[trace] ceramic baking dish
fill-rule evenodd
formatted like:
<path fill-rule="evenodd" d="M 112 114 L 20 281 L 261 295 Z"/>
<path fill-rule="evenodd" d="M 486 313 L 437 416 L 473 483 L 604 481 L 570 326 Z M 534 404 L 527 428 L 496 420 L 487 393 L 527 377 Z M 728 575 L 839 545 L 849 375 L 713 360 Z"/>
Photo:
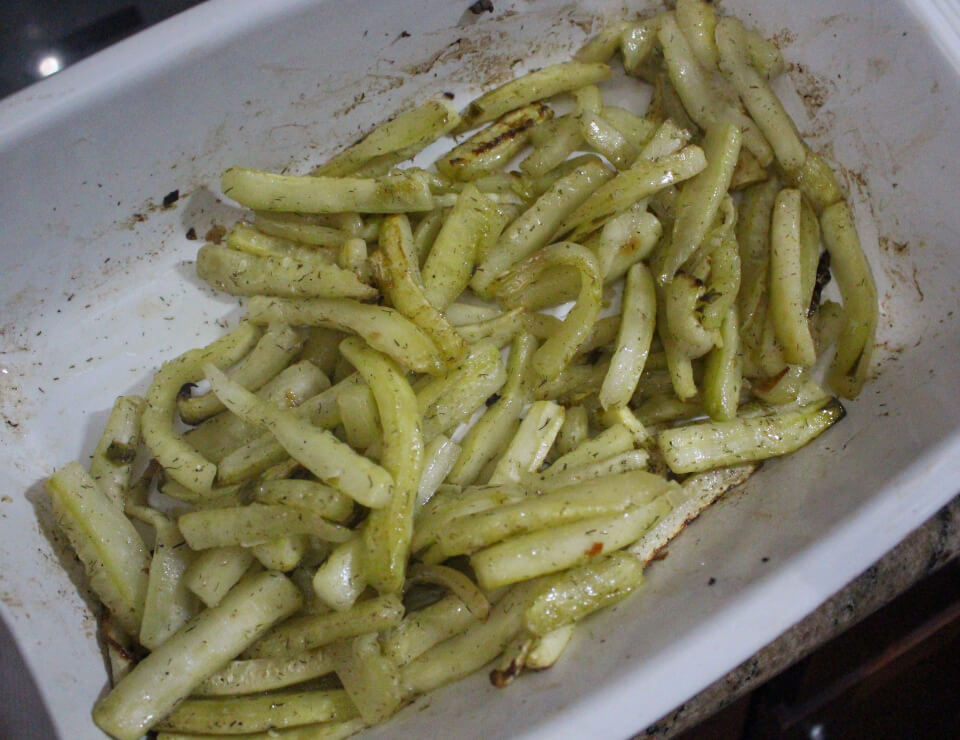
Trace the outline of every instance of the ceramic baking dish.
<path fill-rule="evenodd" d="M 94 610 L 76 563 L 53 534 L 41 481 L 55 466 L 88 455 L 115 395 L 142 391 L 161 360 L 211 339 L 240 314 L 233 299 L 213 295 L 198 282 L 191 263 L 197 244 L 184 236 L 234 218 L 231 209 L 217 200 L 218 174 L 229 165 L 302 170 L 410 101 L 451 91 L 462 104 L 484 83 L 564 57 L 606 18 L 625 12 L 619 1 L 494 0 L 495 12 L 473 15 L 466 0 L 327 0 L 213 0 L 76 65 L 0 104 L 0 613 L 13 632 L 62 738 L 98 738 L 89 710 L 106 685 L 105 667 L 95 636 Z M 497 691 L 481 673 L 417 701 L 370 737 L 625 737 L 641 729 L 757 650 L 858 574 L 956 493 L 960 480 L 960 298 L 960 213 L 956 196 L 960 151 L 957 12 L 952 3 L 851 0 L 799 3 L 726 0 L 722 10 L 739 15 L 777 39 L 792 66 L 778 87 L 804 135 L 839 165 L 882 296 L 877 377 L 848 408 L 850 416 L 807 449 L 766 466 L 746 487 L 709 510 L 670 546 L 668 558 L 652 566 L 644 593 L 590 620 L 558 666 Z M 175 190 L 180 198 L 166 209 L 162 200 Z"/>

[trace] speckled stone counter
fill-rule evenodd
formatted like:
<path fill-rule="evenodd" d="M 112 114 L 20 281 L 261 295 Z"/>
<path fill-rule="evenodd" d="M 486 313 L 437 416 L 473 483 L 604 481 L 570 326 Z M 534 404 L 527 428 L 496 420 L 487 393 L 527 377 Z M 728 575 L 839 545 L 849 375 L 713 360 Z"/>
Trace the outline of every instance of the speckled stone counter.
<path fill-rule="evenodd" d="M 778 674 L 848 628 L 873 613 L 917 582 L 960 554 L 960 494 L 875 564 L 825 602 L 822 606 L 733 670 L 635 737 L 671 737 L 695 725 Z"/>

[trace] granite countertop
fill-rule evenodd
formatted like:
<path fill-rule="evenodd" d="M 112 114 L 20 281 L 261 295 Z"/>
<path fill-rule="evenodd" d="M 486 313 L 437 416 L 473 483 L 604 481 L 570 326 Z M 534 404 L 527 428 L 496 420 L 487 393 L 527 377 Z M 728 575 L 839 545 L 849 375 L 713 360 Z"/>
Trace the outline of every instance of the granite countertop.
<path fill-rule="evenodd" d="M 669 738 L 694 726 L 780 673 L 831 639 L 876 611 L 913 585 L 960 554 L 960 494 L 872 566 L 829 599 L 819 608 L 743 663 L 637 735 L 634 739 L 648 737 Z"/>

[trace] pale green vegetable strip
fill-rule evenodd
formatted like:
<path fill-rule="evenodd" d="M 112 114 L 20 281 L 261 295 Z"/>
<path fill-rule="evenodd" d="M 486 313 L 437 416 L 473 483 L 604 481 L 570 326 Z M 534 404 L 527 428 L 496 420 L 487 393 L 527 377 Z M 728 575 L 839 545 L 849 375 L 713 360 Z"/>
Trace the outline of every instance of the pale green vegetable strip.
<path fill-rule="evenodd" d="M 649 108 L 649 115 L 656 120 L 672 121 L 679 127 L 690 132 L 691 136 L 699 134 L 701 129 L 688 113 L 680 96 L 674 86 L 665 65 L 655 66 L 648 75 L 654 88 Z"/>
<path fill-rule="evenodd" d="M 351 338 L 342 343 L 341 352 L 354 365 L 374 394 L 381 419 L 383 447 L 382 464 L 394 480 L 392 495 L 385 508 L 370 513 L 362 534 L 364 544 L 363 563 L 367 582 L 382 593 L 395 593 L 402 589 L 412 536 L 414 508 L 423 466 L 423 436 L 420 430 L 420 413 L 416 397 L 403 372 L 385 356 L 368 348 L 359 340 Z"/>
<path fill-rule="evenodd" d="M 607 64 L 576 62 L 571 61 L 545 67 L 512 80 L 484 94 L 470 103 L 464 113 L 462 123 L 457 130 L 461 132 L 498 118 L 504 114 L 531 103 L 602 81 L 610 77 L 611 71 Z"/>
<path fill-rule="evenodd" d="M 746 41 L 746 31 L 740 21 L 729 17 L 719 21 L 716 28 L 716 43 L 720 52 L 719 65 L 720 69 L 736 90 L 753 119 L 771 146 L 780 165 L 787 171 L 799 170 L 803 165 L 806 157 L 806 148 L 796 131 L 793 122 L 765 78 L 752 64 Z"/>
<path fill-rule="evenodd" d="M 451 594 L 457 596 L 477 619 L 486 620 L 490 610 L 490 602 L 488 598 L 478 587 L 471 578 L 455 568 L 437 564 L 428 564 L 420 563 L 411 567 L 407 584 L 408 587 L 423 583 L 433 584 L 443 587 Z"/>
<path fill-rule="evenodd" d="M 470 282 L 474 265 L 481 256 L 481 249 L 504 224 L 492 200 L 478 191 L 473 185 L 467 185 L 462 190 L 455 205 L 443 223 L 424 262 L 422 274 L 424 292 L 430 303 L 442 311 L 462 293 Z"/>
<path fill-rule="evenodd" d="M 644 424 L 651 425 L 657 425 L 667 422 L 674 422 L 680 420 L 689 420 L 703 415 L 704 411 L 702 403 L 699 399 L 680 400 L 672 395 L 657 395 L 647 399 L 637 408 L 637 414 Z"/>
<path fill-rule="evenodd" d="M 399 596 L 391 594 L 356 603 L 352 608 L 346 611 L 298 617 L 288 620 L 265 636 L 247 651 L 247 656 L 253 658 L 291 656 L 349 637 L 380 631 L 398 625 L 403 616 L 404 608 Z"/>
<path fill-rule="evenodd" d="M 500 291 L 506 295 L 518 295 L 549 267 L 564 266 L 576 269 L 580 275 L 580 290 L 574 307 L 570 310 L 559 329 L 538 348 L 532 359 L 532 368 L 543 381 L 549 381 L 558 376 L 589 337 L 601 307 L 602 283 L 596 258 L 590 250 L 571 242 L 561 242 L 547 247 L 532 255 L 514 267 L 501 284 Z"/>
<path fill-rule="evenodd" d="M 678 152 L 652 161 L 640 157 L 634 166 L 622 172 L 598 188 L 574 211 L 561 222 L 554 233 L 554 239 L 572 230 L 571 239 L 576 239 L 593 231 L 602 225 L 605 220 L 669 186 L 692 178 L 708 166 L 702 148 L 691 144 Z"/>
<path fill-rule="evenodd" d="M 605 409 L 626 405 L 632 397 L 644 368 L 656 326 L 656 293 L 653 278 L 648 268 L 639 261 L 627 273 L 622 303 L 622 316 L 619 326 L 615 350 L 610 365 L 599 394 L 600 405 Z"/>
<path fill-rule="evenodd" d="M 691 137 L 690 131 L 677 125 L 673 120 L 668 119 L 659 126 L 654 134 L 641 151 L 639 158 L 653 161 L 680 151 L 689 141 Z"/>
<path fill-rule="evenodd" d="M 533 600 L 524 613 L 524 626 L 533 634 L 543 636 L 580 620 L 592 613 L 621 600 L 630 594 L 643 580 L 643 565 L 639 559 L 623 550 L 598 557 L 559 576 Z"/>
<path fill-rule="evenodd" d="M 761 296 L 755 313 L 749 324 L 742 319 L 740 334 L 744 360 L 744 376 L 749 377 L 771 377 L 782 371 L 786 364 L 776 340 L 772 322 L 767 311 L 769 297 L 765 291 Z"/>
<path fill-rule="evenodd" d="M 491 396 L 499 391 L 506 381 L 507 376 L 498 347 L 489 341 L 474 343 L 468 355 L 444 377 L 430 380 L 428 386 L 417 394 L 422 421 L 423 440 L 431 441 L 436 435 L 446 433 L 467 420 Z"/>
<path fill-rule="evenodd" d="M 292 258 L 314 266 L 331 264 L 335 262 L 335 252 L 330 249 L 319 249 L 314 245 L 306 245 L 290 239 L 261 232 L 258 228 L 239 222 L 227 233 L 226 244 L 233 250 L 257 257 Z"/>
<path fill-rule="evenodd" d="M 743 144 L 765 167 L 770 164 L 773 154 L 772 149 L 755 123 L 737 107 L 729 103 L 717 86 L 717 80 L 711 80 L 706 71 L 700 64 L 674 18 L 664 13 L 658 34 L 670 80 L 690 117 L 702 128 L 707 129 L 718 124 L 731 124 L 742 130 Z"/>
<path fill-rule="evenodd" d="M 436 238 L 443 226 L 449 214 L 447 209 L 438 208 L 423 216 L 417 224 L 413 232 L 414 242 L 414 250 L 419 264 L 423 265 Z"/>
<path fill-rule="evenodd" d="M 786 373 L 775 379 L 767 379 L 767 382 L 753 382 L 751 390 L 755 396 L 768 404 L 780 405 L 789 404 L 804 406 L 823 400 L 829 395 L 820 384 L 812 378 L 810 369 L 797 366 L 790 366 Z M 743 416 L 745 410 L 741 407 L 738 413 Z M 771 385 L 769 380 L 776 380 Z"/>
<path fill-rule="evenodd" d="M 231 379 L 249 390 L 256 391 L 282 371 L 299 351 L 303 342 L 302 336 L 290 327 L 283 324 L 277 324 L 269 327 L 249 354 L 240 361 L 230 373 Z M 179 413 L 184 422 L 196 425 L 226 408 L 212 392 L 194 397 L 178 397 L 177 404 Z"/>
<path fill-rule="evenodd" d="M 561 456 L 571 452 L 589 437 L 589 419 L 587 410 L 582 406 L 572 406 L 566 410 L 564 421 L 559 431 L 553 448 Z"/>
<path fill-rule="evenodd" d="M 830 367 L 828 376 L 830 385 L 840 394 L 852 398 L 857 396 L 869 372 L 874 345 L 878 314 L 877 293 L 870 267 L 862 250 L 851 210 L 845 202 L 841 201 L 825 209 L 821 215 L 821 223 L 825 245 L 830 254 L 832 271 L 839 287 L 847 320 L 838 340 L 836 354 Z"/>
<path fill-rule="evenodd" d="M 124 505 L 124 494 L 130 483 L 131 464 L 135 459 L 141 436 L 140 421 L 146 402 L 138 396 L 121 396 L 115 401 L 103 432 L 92 455 L 90 463 L 90 474 L 104 494 L 121 510 Z"/>
<path fill-rule="evenodd" d="M 717 25 L 717 18 L 713 7 L 702 0 L 677 0 L 675 12 L 677 23 L 687 40 L 700 65 L 707 69 L 716 69 L 718 62 L 718 53 L 717 42 L 715 38 L 715 29 Z"/>
<path fill-rule="evenodd" d="M 283 446 L 279 443 L 271 432 L 265 432 L 236 448 L 222 459 L 218 467 L 218 482 L 226 487 L 239 486 L 273 466 L 282 463 L 290 458 Z"/>
<path fill-rule="evenodd" d="M 581 146 L 583 139 L 578 121 L 571 115 L 566 115 L 554 120 L 556 126 L 551 136 L 545 138 L 541 141 L 534 139 L 534 149 L 523 160 L 520 164 L 521 172 L 534 177 L 546 176 L 564 163 L 571 154 Z M 535 128 L 532 139 L 536 136 Z"/>
<path fill-rule="evenodd" d="M 481 294 L 487 293 L 492 283 L 518 261 L 527 257 L 545 245 L 564 217 L 587 199 L 593 191 L 612 177 L 612 173 L 599 159 L 591 158 L 571 172 L 558 180 L 526 211 L 505 229 L 494 247 L 478 267 L 471 282 L 473 289 Z"/>
<path fill-rule="evenodd" d="M 519 171 L 512 170 L 496 172 L 476 180 L 472 184 L 482 193 L 496 203 L 498 213 L 505 224 L 512 220 L 528 202 L 537 196 L 533 180 Z M 480 250 L 481 254 L 485 253 L 491 245 L 489 239 Z M 450 187 L 463 189 L 467 185 L 454 182 Z M 539 129 L 534 127 L 531 134 L 536 133 Z"/>
<path fill-rule="evenodd" d="M 598 349 L 606 349 L 615 341 L 619 328 L 621 320 L 620 315 L 614 315 L 600 318 L 596 321 L 590 335 L 587 340 L 581 348 L 579 354 L 586 354 Z"/>
<path fill-rule="evenodd" d="M 771 229 L 769 314 L 772 319 L 776 334 L 787 362 L 811 367 L 816 362 L 816 353 L 807 321 L 807 307 L 803 300 L 800 243 L 801 196 L 799 190 L 783 189 L 777 196 L 773 211 Z"/>
<path fill-rule="evenodd" d="M 559 628 L 543 636 L 533 640 L 526 658 L 525 668 L 535 670 L 543 670 L 553 666 L 569 644 L 573 636 L 575 625 L 572 624 Z"/>
<path fill-rule="evenodd" d="M 687 273 L 679 273 L 662 289 L 663 301 L 662 314 L 665 320 L 671 351 L 678 351 L 683 358 L 695 359 L 704 355 L 714 346 L 716 339 L 716 332 L 708 331 L 704 326 L 696 308 L 705 295 L 706 289 L 702 282 Z M 668 345 L 667 339 L 661 334 L 661 339 Z M 678 396 L 685 398 L 678 390 Z"/>
<path fill-rule="evenodd" d="M 734 173 L 731 179 L 730 191 L 737 191 L 742 190 L 751 185 L 766 181 L 770 176 L 768 170 L 764 168 L 748 150 L 742 148 L 740 154 Z"/>
<path fill-rule="evenodd" d="M 536 472 L 545 459 L 563 422 L 564 414 L 563 407 L 551 401 L 537 401 L 529 409 L 521 424 L 519 429 L 498 463 L 489 481 L 490 486 L 511 482 L 519 482 L 525 473 Z"/>
<path fill-rule="evenodd" d="M 491 319 L 475 323 L 458 326 L 457 330 L 468 343 L 477 343 L 483 341 L 488 341 L 500 347 L 509 343 L 523 330 L 525 322 L 525 314 L 522 307 L 517 307 Z"/>
<path fill-rule="evenodd" d="M 690 475 L 683 483 L 680 491 L 667 496 L 673 508 L 636 542 L 628 550 L 645 566 L 653 560 L 659 551 L 691 521 L 726 492 L 747 480 L 757 466 L 752 463 Z"/>
<path fill-rule="evenodd" d="M 536 341 L 531 334 L 521 333 L 514 339 L 508 360 L 507 379 L 501 390 L 501 396 L 477 421 L 469 430 L 462 441 L 460 454 L 448 478 L 451 483 L 465 486 L 473 483 L 485 465 L 495 458 L 499 451 L 506 448 L 509 441 L 508 435 L 514 424 L 520 419 L 528 394 L 525 384 L 531 358 L 537 347 Z"/>
<path fill-rule="evenodd" d="M 538 494 L 545 494 L 569 486 L 575 485 L 606 476 L 635 471 L 642 471 L 648 467 L 649 455 L 646 450 L 635 449 L 624 452 L 605 459 L 566 469 L 551 476 L 541 475 L 529 475 L 522 478 L 522 483 Z"/>
<path fill-rule="evenodd" d="M 351 237 L 358 237 L 369 241 L 376 240 L 381 220 L 381 215 L 366 215 L 356 212 L 336 212 L 338 213 L 309 215 L 301 213 L 295 215 L 299 218 L 311 219 L 319 223 L 329 224 L 342 230 Z"/>
<path fill-rule="evenodd" d="M 469 181 L 491 174 L 508 162 L 525 146 L 530 136 L 530 130 L 538 124 L 551 119 L 553 115 L 552 109 L 541 103 L 537 103 L 513 110 L 490 125 L 474 134 L 468 139 L 437 160 L 436 165 L 438 171 L 443 175 L 457 181 Z"/>
<path fill-rule="evenodd" d="M 337 398 L 337 405 L 341 423 L 345 429 L 346 440 L 355 450 L 362 451 L 380 441 L 379 417 L 372 393 L 365 384 L 357 384 L 345 389 Z"/>
<path fill-rule="evenodd" d="M 731 306 L 721 326 L 720 332 L 721 342 L 706 355 L 703 385 L 703 403 L 705 409 L 713 421 L 727 421 L 735 418 L 739 402 L 742 384 L 742 358 L 740 349 L 738 313 L 735 306 Z"/>
<path fill-rule="evenodd" d="M 648 503 L 668 489 L 670 485 L 662 478 L 640 470 L 600 478 L 560 489 L 516 503 L 454 519 L 439 533 L 436 544 L 427 551 L 423 558 L 425 563 L 437 563 L 455 555 L 470 554 L 508 538 L 536 531 L 544 531 L 580 520 L 612 515 Z"/>
<path fill-rule="evenodd" d="M 455 518 L 517 502 L 531 495 L 530 491 L 514 483 L 470 487 L 462 490 L 455 488 L 440 491 L 418 514 L 412 548 L 413 552 L 417 552 L 431 545 L 447 525 Z"/>
<path fill-rule="evenodd" d="M 752 62 L 766 79 L 773 79 L 784 73 L 786 65 L 780 50 L 775 43 L 765 38 L 755 30 L 747 29 L 745 35 L 745 42 Z"/>
<path fill-rule="evenodd" d="M 808 313 L 811 305 L 815 286 L 822 245 L 819 221 L 811 205 L 803 199 L 801 203 L 800 228 L 800 240 L 801 300 Z"/>
<path fill-rule="evenodd" d="M 800 169 L 784 173 L 786 178 L 792 187 L 799 189 L 811 203 L 818 215 L 827 207 L 843 200 L 844 196 L 842 191 L 830 166 L 822 156 L 808 149 L 803 165 Z"/>
<path fill-rule="evenodd" d="M 369 178 L 289 176 L 235 167 L 225 171 L 221 179 L 221 187 L 224 195 L 247 207 L 255 210 L 312 213 L 340 213 L 350 211 L 364 213 L 388 213 L 433 210 L 434 199 L 426 182 L 417 176 L 392 175 L 377 179 Z"/>
<path fill-rule="evenodd" d="M 814 338 L 819 354 L 836 343 L 846 324 L 846 315 L 842 305 L 833 301 L 826 301 L 821 304 L 820 308 L 814 316 Z"/>
<path fill-rule="evenodd" d="M 592 556 L 620 549 L 634 542 L 660 517 L 669 511 L 669 505 L 662 498 L 617 515 L 593 518 L 515 537 L 474 554 L 470 560 L 482 588 L 491 589 L 567 569 L 588 561 Z"/>
<path fill-rule="evenodd" d="M 416 108 L 402 113 L 375 128 L 362 139 L 315 169 L 312 174 L 318 176 L 335 176 L 340 177 L 351 174 L 362 165 L 377 157 L 400 151 L 407 158 L 412 156 L 434 141 L 447 133 L 460 123 L 460 116 L 447 100 L 432 100 Z"/>
<path fill-rule="evenodd" d="M 668 394 L 673 390 L 672 379 L 668 368 L 662 367 L 658 370 L 652 369 L 643 376 L 638 384 L 638 387 L 633 399 L 636 403 L 647 399 L 653 396 Z M 667 364 L 665 356 L 663 365 Z"/>
<path fill-rule="evenodd" d="M 637 155 L 637 149 L 618 129 L 602 116 L 602 100 L 598 89 L 592 85 L 576 90 L 573 94 L 577 104 L 574 115 L 580 126 L 581 134 L 590 146 L 609 160 L 618 169 L 624 169 L 632 163 Z"/>
<path fill-rule="evenodd" d="M 388 216 L 380 228 L 379 250 L 373 258 L 375 274 L 383 292 L 390 300 L 393 306 L 423 330 L 430 338 L 443 355 L 447 365 L 455 362 L 466 353 L 466 344 L 434 304 L 429 301 L 419 280 L 419 268 L 414 251 L 412 234 L 408 220 L 404 214 Z M 467 260 L 468 270 L 473 258 Z"/>
<path fill-rule="evenodd" d="M 333 645 L 330 650 L 335 662 L 337 675 L 364 721 L 370 725 L 384 721 L 398 709 L 402 700 L 398 668 L 383 655 L 377 636 L 372 634 L 362 636 Z"/>
<path fill-rule="evenodd" d="M 555 166 L 541 175 L 527 175 L 524 180 L 527 200 L 531 201 L 547 190 L 556 180 L 570 173 L 584 162 L 589 160 L 596 155 L 584 153 L 561 161 Z M 535 134 L 539 130 L 534 129 Z"/>
<path fill-rule="evenodd" d="M 633 437 L 635 446 L 640 447 L 646 444 L 649 439 L 649 434 L 644 426 L 628 406 L 617 406 L 606 410 L 601 416 L 601 423 L 607 426 L 614 426 L 618 424 L 622 425 L 629 430 Z M 572 409 L 568 411 L 568 419 L 572 410 Z"/>
<path fill-rule="evenodd" d="M 602 117 L 624 135 L 631 144 L 639 151 L 643 149 L 659 128 L 658 123 L 652 120 L 638 115 L 622 107 L 604 105 L 601 111 Z"/>
<path fill-rule="evenodd" d="M 337 263 L 339 267 L 352 273 L 363 283 L 369 283 L 371 275 L 370 266 L 368 260 L 368 251 L 366 242 L 362 239 L 357 237 L 351 237 L 340 246 L 337 256 Z"/>
<path fill-rule="evenodd" d="M 845 413 L 840 403 L 833 399 L 819 402 L 800 409 L 764 417 L 694 424 L 662 431 L 658 436 L 657 443 L 669 467 L 676 473 L 700 472 L 714 468 L 761 460 L 789 453 L 806 444 L 842 418 Z"/>
<path fill-rule="evenodd" d="M 203 493 L 210 490 L 217 473 L 217 466 L 199 455 L 173 428 L 177 397 L 182 387 L 203 377 L 203 366 L 211 361 L 219 367 L 227 367 L 234 364 L 249 352 L 261 336 L 259 329 L 248 322 L 243 322 L 232 332 L 202 349 L 192 350 L 163 365 L 156 375 L 146 394 L 146 404 L 141 421 L 143 440 L 168 476 L 192 491 Z"/>
<path fill-rule="evenodd" d="M 737 297 L 737 304 L 742 330 L 751 325 L 757 317 L 761 326 L 766 317 L 757 314 L 769 282 L 770 229 L 773 207 L 781 186 L 776 178 L 771 177 L 768 181 L 752 186 L 744 191 L 739 210 L 739 216 L 736 228 L 741 268 L 741 289 Z"/>
<path fill-rule="evenodd" d="M 574 56 L 575 60 L 585 63 L 608 63 L 617 52 L 620 42 L 620 34 L 631 25 L 625 21 L 604 25 L 599 32 L 590 39 Z"/>
<path fill-rule="evenodd" d="M 370 305 L 347 299 L 290 299 L 255 296 L 247 303 L 248 318 L 255 323 L 284 322 L 294 326 L 321 326 L 357 334 L 362 337 L 374 348 L 390 356 L 403 366 L 415 371 L 438 374 L 444 366 L 442 356 L 427 334 L 399 312 L 384 306 Z"/>
<path fill-rule="evenodd" d="M 265 569 L 278 571 L 286 573 L 296 568 L 301 562 L 310 548 L 310 536 L 305 534 L 286 535 L 255 545 L 250 548 L 255 557 Z"/>
<path fill-rule="evenodd" d="M 201 454 L 212 462 L 218 463 L 234 450 L 260 436 L 262 432 L 258 426 L 248 424 L 231 412 L 222 412 L 184 434 L 184 439 Z M 326 375 L 310 361 L 303 360 L 286 368 L 257 391 L 257 395 L 266 402 L 281 408 L 297 407 L 305 400 L 314 396 L 330 387 L 330 383 Z"/>
<path fill-rule="evenodd" d="M 226 696 L 251 694 L 274 690 L 304 682 L 330 673 L 333 669 L 332 662 L 324 651 L 315 649 L 289 657 L 261 658 L 231 661 L 226 667 L 209 677 L 193 691 L 193 696 Z"/>
<path fill-rule="evenodd" d="M 436 436 L 426 446 L 424 453 L 424 465 L 417 491 L 416 508 L 422 507 L 433 495 L 447 477 L 459 458 L 461 451 L 461 446 L 441 434 Z"/>
<path fill-rule="evenodd" d="M 579 445 L 556 460 L 542 473 L 544 477 L 549 478 L 573 468 L 603 460 L 633 449 L 633 436 L 627 428 L 621 425 L 614 425 L 590 439 L 585 439 Z"/>
<path fill-rule="evenodd" d="M 269 730 L 264 732 L 252 733 L 241 736 L 245 740 L 343 740 L 363 730 L 367 725 L 364 721 L 358 718 L 349 721 L 312 724 L 278 730 Z M 211 740 L 215 737 L 208 734 L 203 734 L 172 732 L 160 732 L 157 736 L 157 740 Z"/>
<path fill-rule="evenodd" d="M 608 371 L 609 363 L 602 360 L 594 364 L 586 364 L 570 365 L 554 379 L 536 386 L 533 397 L 537 400 L 555 399 L 565 405 L 569 405 L 579 403 L 598 392 Z"/>
<path fill-rule="evenodd" d="M 426 692 L 474 672 L 495 658 L 523 627 L 523 614 L 532 597 L 545 585 L 537 580 L 520 584 L 508 591 L 494 607 L 485 622 L 476 622 L 465 631 L 433 647 L 405 666 L 401 672 L 401 683 L 408 694 L 417 694 Z"/>
<path fill-rule="evenodd" d="M 351 608 L 367 585 L 363 572 L 362 562 L 363 548 L 363 538 L 358 536 L 338 546 L 317 570 L 312 582 L 314 592 L 319 599 L 333 609 L 341 612 Z"/>
<path fill-rule="evenodd" d="M 290 506 L 254 503 L 246 506 L 201 510 L 182 514 L 177 522 L 188 544 L 195 550 L 237 545 L 250 546 L 264 543 L 286 535 L 311 534 L 335 542 L 346 541 L 350 536 L 349 530 L 329 522 L 309 510 Z"/>
<path fill-rule="evenodd" d="M 710 237 L 719 240 L 709 253 L 710 274 L 707 280 L 707 289 L 712 299 L 702 309 L 704 327 L 709 330 L 714 330 L 719 328 L 730 307 L 735 306 L 741 283 L 741 265 L 737 242 L 733 234 L 728 230 L 721 235 Z"/>
<path fill-rule="evenodd" d="M 237 583 L 250 567 L 254 559 L 253 555 L 248 549 L 237 546 L 212 548 L 198 554 L 184 574 L 184 583 L 207 607 L 216 606 L 230 589 Z"/>
<path fill-rule="evenodd" d="M 328 431 L 314 425 L 292 412 L 271 407 L 232 381 L 214 367 L 208 365 L 205 372 L 213 390 L 229 409 L 251 423 L 259 423 L 267 427 L 287 453 L 323 481 L 336 488 L 362 504 L 374 508 L 385 506 L 393 494 L 394 482 L 390 474 L 379 465 L 358 454 Z M 327 529 L 327 534 L 334 533 L 335 529 Z"/>
<path fill-rule="evenodd" d="M 334 373 L 339 356 L 338 344 L 345 337 L 344 333 L 336 330 L 323 327 L 311 327 L 303 330 L 307 336 L 298 359 L 308 361 L 313 364 L 329 377 Z"/>
<path fill-rule="evenodd" d="M 209 676 L 220 670 L 275 623 L 289 616 L 302 606 L 302 597 L 298 588 L 281 574 L 265 572 L 242 581 L 227 594 L 218 606 L 203 611 L 142 661 L 94 707 L 93 719 L 100 728 L 119 740 L 136 740 L 165 716 Z"/>
<path fill-rule="evenodd" d="M 184 577 L 196 554 L 185 546 L 184 538 L 176 526 L 162 513 L 144 505 L 128 504 L 127 513 L 155 528 L 155 539 L 153 555 L 151 559 L 143 614 L 139 634 L 139 643 L 153 651 L 199 611 L 197 598 L 187 587 Z"/>
<path fill-rule="evenodd" d="M 138 635 L 148 586 L 149 554 L 139 534 L 122 510 L 97 485 L 79 463 L 73 462 L 60 469 L 46 481 L 45 486 L 49 492 L 55 520 L 83 564 L 92 588 L 119 624 L 130 634 Z"/>
<path fill-rule="evenodd" d="M 502 311 L 497 307 L 488 304 L 480 305 L 462 302 L 454 302 L 445 307 L 444 314 L 450 323 L 457 327 L 488 321 L 504 315 Z"/>
<path fill-rule="evenodd" d="M 262 696 L 190 699 L 182 703 L 159 725 L 159 729 L 183 732 L 236 735 L 323 722 L 348 720 L 356 716 L 356 709 L 344 690 L 284 692 Z"/>
<path fill-rule="evenodd" d="M 524 629 L 518 632 L 506 646 L 499 657 L 494 668 L 490 671 L 489 676 L 490 683 L 498 689 L 503 689 L 510 685 L 522 672 L 526 666 L 527 657 L 533 644 L 534 637 Z"/>
<path fill-rule="evenodd" d="M 585 245 L 596 252 L 604 282 L 608 284 L 619 278 L 636 262 L 647 257 L 652 251 L 662 236 L 662 224 L 653 214 L 635 207 L 612 218 L 605 223 L 598 236 L 589 240 Z"/>
<path fill-rule="evenodd" d="M 659 16 L 626 27 L 620 34 L 620 49 L 624 68 L 627 73 L 633 75 L 642 75 L 644 63 L 648 60 L 656 45 L 659 26 Z"/>
<path fill-rule="evenodd" d="M 353 501 L 335 489 L 313 481 L 294 479 L 284 480 L 263 480 L 253 490 L 254 501 L 267 504 L 275 504 L 306 509 L 326 518 L 338 522 L 348 518 L 353 511 Z"/>
<path fill-rule="evenodd" d="M 706 168 L 682 188 L 677 204 L 677 215 L 669 248 L 665 256 L 657 278 L 661 284 L 668 283 L 685 262 L 691 258 L 702 243 L 718 212 L 721 202 L 727 193 L 740 150 L 741 132 L 736 126 L 729 124 L 719 124 L 707 128 L 703 146 L 707 163 Z"/>
<path fill-rule="evenodd" d="M 257 212 L 254 224 L 257 230 L 265 234 L 313 246 L 326 247 L 338 247 L 350 236 L 342 230 L 328 226 L 314 223 L 296 217 L 292 214 L 280 213 Z"/>
<path fill-rule="evenodd" d="M 450 593 L 440 600 L 424 608 L 409 614 L 397 625 L 380 636 L 385 656 L 401 667 L 409 663 L 437 644 L 462 632 L 478 621 L 460 598 Z"/>

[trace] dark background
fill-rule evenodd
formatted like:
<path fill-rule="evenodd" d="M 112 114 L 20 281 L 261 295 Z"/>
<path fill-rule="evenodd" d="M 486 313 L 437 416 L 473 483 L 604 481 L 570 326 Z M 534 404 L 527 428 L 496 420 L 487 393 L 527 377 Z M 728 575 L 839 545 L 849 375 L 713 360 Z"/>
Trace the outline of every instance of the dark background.
<path fill-rule="evenodd" d="M 40 62 L 47 57 L 56 56 L 64 67 L 130 35 L 181 11 L 198 4 L 198 0 L 153 0 L 137 3 L 121 0 L 1 0 L 0 5 L 0 99 L 41 79 Z"/>

